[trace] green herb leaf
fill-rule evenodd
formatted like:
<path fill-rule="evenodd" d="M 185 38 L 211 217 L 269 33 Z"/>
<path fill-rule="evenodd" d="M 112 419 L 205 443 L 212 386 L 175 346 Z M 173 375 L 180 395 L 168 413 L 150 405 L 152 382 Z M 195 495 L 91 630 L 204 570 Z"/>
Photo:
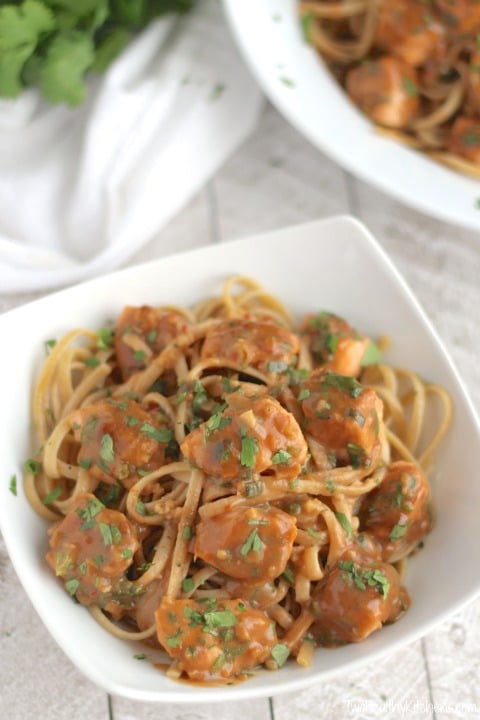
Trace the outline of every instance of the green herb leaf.
<path fill-rule="evenodd" d="M 290 654 L 290 650 L 289 650 L 288 646 L 282 643 L 278 643 L 272 647 L 271 655 L 279 667 L 283 666 L 287 660 Z"/>
<path fill-rule="evenodd" d="M 304 400 L 309 398 L 311 394 L 310 390 L 306 388 L 305 388 L 300 391 L 300 392 L 297 399 L 300 402 Z"/>
<path fill-rule="evenodd" d="M 405 534 L 407 530 L 407 524 L 396 524 L 392 529 L 389 534 L 389 541 L 395 541 L 402 538 Z"/>
<path fill-rule="evenodd" d="M 189 577 L 187 577 L 183 580 L 182 585 L 182 590 L 184 593 L 188 593 L 192 591 L 194 589 L 195 585 L 193 578 Z"/>
<path fill-rule="evenodd" d="M 246 540 L 241 547 L 240 554 L 244 557 L 252 551 L 257 552 L 261 551 L 265 545 L 258 534 L 258 530 L 254 529 L 248 536 Z"/>
<path fill-rule="evenodd" d="M 83 361 L 86 367 L 93 368 L 98 367 L 101 363 L 100 359 L 94 356 L 90 356 L 86 358 Z"/>
<path fill-rule="evenodd" d="M 346 534 L 349 539 L 353 538 L 353 530 L 351 525 L 347 517 L 344 513 L 340 512 L 335 512 L 335 515 Z"/>
<path fill-rule="evenodd" d="M 232 627 L 236 625 L 238 621 L 236 617 L 232 611 L 228 609 L 218 610 L 209 611 L 204 613 L 204 620 L 207 625 L 213 627 Z"/>
<path fill-rule="evenodd" d="M 16 475 L 12 475 L 10 479 L 9 488 L 10 492 L 15 496 L 17 496 L 17 479 Z"/>
<path fill-rule="evenodd" d="M 252 438 L 247 436 L 243 436 L 241 440 L 241 448 L 240 461 L 241 465 L 245 467 L 252 468 L 255 466 L 255 457 L 258 450 L 258 442 L 256 438 Z"/>
<path fill-rule="evenodd" d="M 107 433 L 102 436 L 100 444 L 100 457 L 106 464 L 114 462 L 114 450 L 113 439 L 110 434 Z"/>
<path fill-rule="evenodd" d="M 291 454 L 287 451 L 283 449 L 279 449 L 273 456 L 272 454 L 272 463 L 275 464 L 283 464 L 288 462 L 291 458 Z"/>
<path fill-rule="evenodd" d="M 158 442 L 168 443 L 172 440 L 174 436 L 173 431 L 167 428 L 163 428 L 159 430 L 152 425 L 148 423 L 144 423 L 140 428 L 140 432 L 144 433 Z"/>
<path fill-rule="evenodd" d="M 114 329 L 106 328 L 100 328 L 97 333 L 97 347 L 102 350 L 107 350 L 112 346 L 115 332 Z"/>
<path fill-rule="evenodd" d="M 382 354 L 378 346 L 375 342 L 371 341 L 367 347 L 364 353 L 360 364 L 364 367 L 374 364 L 380 363 L 382 359 Z"/>
<path fill-rule="evenodd" d="M 61 488 L 59 487 L 55 487 L 52 491 L 48 493 L 46 497 L 44 498 L 43 503 L 46 505 L 53 503 L 60 495 L 61 493 Z"/>
<path fill-rule="evenodd" d="M 71 579 L 65 582 L 65 588 L 69 594 L 73 597 L 77 592 L 79 588 L 80 582 L 78 579 L 74 578 Z"/>
<path fill-rule="evenodd" d="M 39 474 L 42 468 L 41 463 L 31 458 L 27 459 L 29 460 L 26 460 L 24 465 L 27 472 L 35 476 Z"/>

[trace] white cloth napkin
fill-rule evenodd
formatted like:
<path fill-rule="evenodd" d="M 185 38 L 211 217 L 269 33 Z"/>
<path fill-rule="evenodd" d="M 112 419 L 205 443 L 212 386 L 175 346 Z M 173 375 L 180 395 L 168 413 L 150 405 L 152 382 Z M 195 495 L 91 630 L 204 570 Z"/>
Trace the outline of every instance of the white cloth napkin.
<path fill-rule="evenodd" d="M 130 45 L 102 78 L 91 80 L 87 102 L 77 110 L 46 105 L 32 89 L 15 101 L 0 101 L 0 293 L 46 289 L 75 282 L 111 269 L 128 259 L 179 211 L 255 127 L 261 105 L 261 94 L 242 63 L 232 41 L 217 0 L 198 0 L 195 9 L 185 16 L 158 20 Z"/>

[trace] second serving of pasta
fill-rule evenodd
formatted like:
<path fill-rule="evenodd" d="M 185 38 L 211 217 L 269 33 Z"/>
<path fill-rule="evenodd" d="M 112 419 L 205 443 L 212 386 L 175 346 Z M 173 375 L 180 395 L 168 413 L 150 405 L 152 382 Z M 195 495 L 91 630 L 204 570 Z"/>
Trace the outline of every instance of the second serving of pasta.
<path fill-rule="evenodd" d="M 47 562 L 69 595 L 86 607 L 105 629 L 126 640 L 143 640 L 147 646 L 163 648 L 170 658 L 167 674 L 172 678 L 224 682 L 245 678 L 260 665 L 274 670 L 293 657 L 300 665 L 310 665 L 315 649 L 360 641 L 386 624 L 398 620 L 411 603 L 402 581 L 404 559 L 420 547 L 433 524 L 432 496 L 426 474 L 451 418 L 450 398 L 442 388 L 422 381 L 412 371 L 390 367 L 381 361 L 380 346 L 334 313 L 314 310 L 297 324 L 280 302 L 249 278 L 230 278 L 220 295 L 203 301 L 191 311 L 175 307 L 125 306 L 112 329 L 74 330 L 47 345 L 48 355 L 34 392 L 33 415 L 39 448 L 26 463 L 25 491 L 34 509 L 50 523 Z M 439 419 L 432 429 L 424 421 L 432 405 Z"/>

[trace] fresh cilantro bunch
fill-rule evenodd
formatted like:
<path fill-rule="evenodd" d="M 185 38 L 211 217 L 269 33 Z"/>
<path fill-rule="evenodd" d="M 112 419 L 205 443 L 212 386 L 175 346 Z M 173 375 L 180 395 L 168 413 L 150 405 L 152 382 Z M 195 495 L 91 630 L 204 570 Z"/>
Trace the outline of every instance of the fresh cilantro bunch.
<path fill-rule="evenodd" d="M 155 17 L 171 12 L 186 12 L 195 0 L 0 0 L 0 98 L 16 98 L 25 87 L 37 85 L 46 99 L 53 103 L 65 103 L 74 107 L 83 101 L 86 93 L 85 76 L 88 72 L 102 73 L 129 41 L 133 34 L 141 30 Z"/>

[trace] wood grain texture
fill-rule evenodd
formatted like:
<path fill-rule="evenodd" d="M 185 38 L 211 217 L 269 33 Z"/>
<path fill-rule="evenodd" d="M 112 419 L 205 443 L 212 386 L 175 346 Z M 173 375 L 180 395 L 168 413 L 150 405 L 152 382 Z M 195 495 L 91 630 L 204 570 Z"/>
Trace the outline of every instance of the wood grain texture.
<path fill-rule="evenodd" d="M 475 235 L 441 223 L 409 209 L 352 178 L 314 148 L 282 119 L 269 105 L 255 133 L 212 180 L 165 229 L 136 255 L 129 265 L 186 249 L 340 213 L 353 212 L 370 228 L 400 270 L 426 310 L 458 366 L 476 406 L 480 409 L 480 336 L 477 319 L 480 302 L 480 240 Z M 424 638 L 376 663 L 294 694 L 276 696 L 270 704 L 267 699 L 219 706 L 211 705 L 158 706 L 108 697 L 75 670 L 46 632 L 18 582 L 2 545 L 0 551 L 0 708 L 8 708 L 8 720 L 154 720 L 285 720 L 302 716 L 314 720 L 360 720 L 412 718 L 419 720 L 480 719 L 480 598 Z M 32 299 L 34 295 L 10 297 L 0 295 L 0 313 Z"/>

